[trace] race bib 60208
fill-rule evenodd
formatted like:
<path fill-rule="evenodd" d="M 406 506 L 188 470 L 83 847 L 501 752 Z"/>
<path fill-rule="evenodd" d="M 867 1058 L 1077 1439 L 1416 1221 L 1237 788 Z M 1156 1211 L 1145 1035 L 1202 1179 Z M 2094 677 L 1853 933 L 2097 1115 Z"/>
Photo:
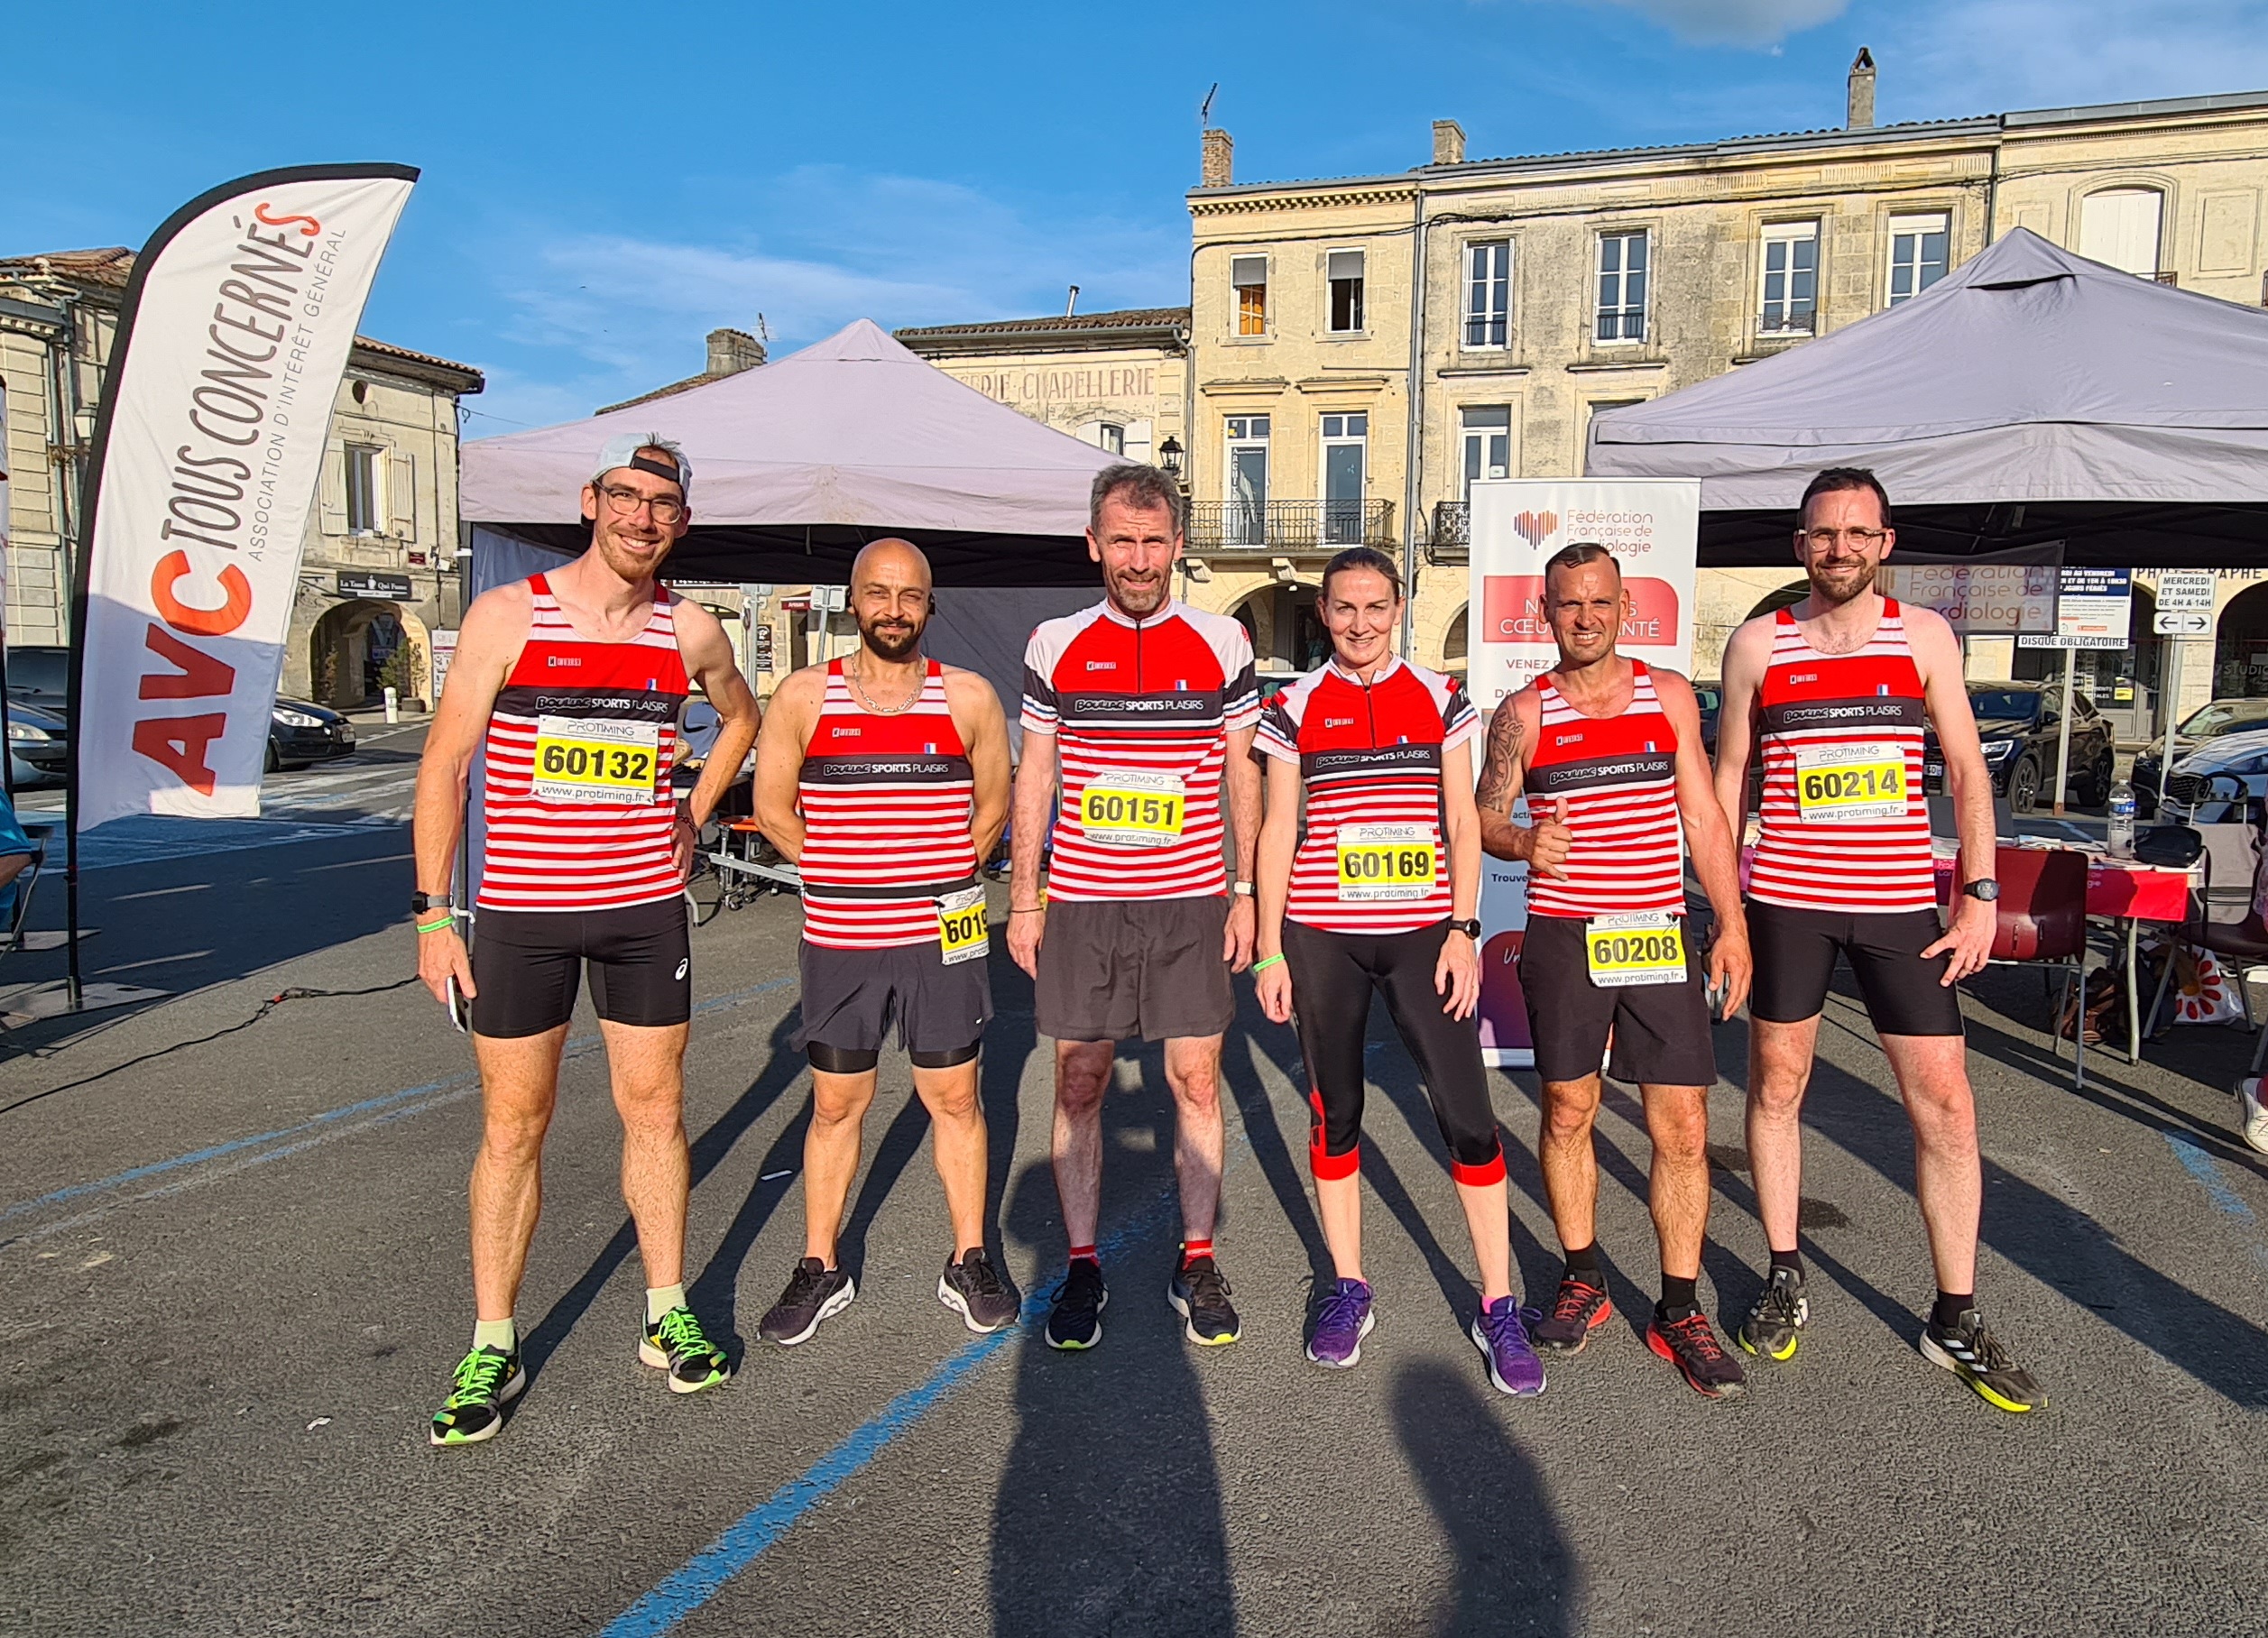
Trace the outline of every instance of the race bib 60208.
<path fill-rule="evenodd" d="M 1605 988 L 1678 983 L 1689 976 L 1681 918 L 1664 911 L 1601 916 L 1590 918 L 1586 924 L 1585 948 L 1587 971 L 1594 986 Z"/>

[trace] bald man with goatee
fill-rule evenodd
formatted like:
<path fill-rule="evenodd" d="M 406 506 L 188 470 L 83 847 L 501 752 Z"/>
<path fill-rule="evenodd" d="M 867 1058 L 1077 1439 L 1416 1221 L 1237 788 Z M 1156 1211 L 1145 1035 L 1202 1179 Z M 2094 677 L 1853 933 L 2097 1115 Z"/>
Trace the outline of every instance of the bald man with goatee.
<path fill-rule="evenodd" d="M 855 1298 L 854 1276 L 837 1263 L 839 1228 L 862 1150 L 862 1122 L 877 1089 L 879 1054 L 892 1025 L 910 1060 L 914 1089 L 932 1116 L 934 1155 L 954 1236 L 936 1294 L 973 1331 L 991 1332 L 1012 1321 L 1019 1305 L 985 1249 L 987 1133 L 979 1097 L 980 1044 L 992 1010 L 988 972 L 989 920 L 979 870 L 1000 839 L 1009 809 L 1010 770 L 1005 717 L 994 690 L 980 675 L 927 658 L 920 640 L 933 610 L 931 566 L 919 548 L 899 538 L 871 542 L 854 561 L 847 596 L 862 640 L 853 656 L 794 672 L 776 692 L 757 745 L 756 814 L 765 834 L 801 871 L 804 904 L 799 1045 L 812 1064 L 813 1109 L 805 1147 L 806 1251 L 759 1332 L 782 1347 L 801 1344 Z"/>

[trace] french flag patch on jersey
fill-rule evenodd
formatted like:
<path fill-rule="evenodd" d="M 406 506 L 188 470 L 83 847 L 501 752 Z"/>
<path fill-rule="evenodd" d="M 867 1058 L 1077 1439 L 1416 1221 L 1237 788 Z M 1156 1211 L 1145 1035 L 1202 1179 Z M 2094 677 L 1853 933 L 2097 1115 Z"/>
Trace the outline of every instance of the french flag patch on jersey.
<path fill-rule="evenodd" d="M 1890 692 L 1890 686 L 1885 683 L 1876 685 L 1876 696 L 1887 696 Z"/>
<path fill-rule="evenodd" d="M 924 755 L 934 756 L 937 754 L 937 746 L 936 742 L 925 742 L 924 749 Z"/>

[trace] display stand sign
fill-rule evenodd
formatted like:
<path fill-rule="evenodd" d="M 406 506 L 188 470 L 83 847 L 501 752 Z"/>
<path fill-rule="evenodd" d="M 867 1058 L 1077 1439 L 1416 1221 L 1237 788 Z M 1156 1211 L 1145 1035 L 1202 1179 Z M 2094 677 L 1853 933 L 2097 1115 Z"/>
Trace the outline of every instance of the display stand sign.
<path fill-rule="evenodd" d="M 2131 569 L 2066 566 L 2059 570 L 2055 627 L 2051 633 L 2023 633 L 2016 639 L 2020 648 L 2042 649 L 2124 649 L 2130 646 L 2132 575 Z"/>
<path fill-rule="evenodd" d="M 1876 588 L 1903 604 L 1931 609 L 1945 618 L 1959 636 L 2011 636 L 2055 630 L 2059 568 L 2051 564 L 1903 564 L 1895 562 L 1884 564 L 1876 573 Z"/>
<path fill-rule="evenodd" d="M 1610 480 L 1505 479 L 1474 482 L 1471 490 L 1470 689 L 1476 704 L 1487 712 L 1556 663 L 1557 650 L 1543 613 L 1543 566 L 1568 545 L 1590 540 L 1612 551 L 1622 568 L 1626 603 L 1618 649 L 1626 656 L 1682 673 L 1691 669 L 1701 483 L 1686 479 Z M 1484 925 L 1480 1028 L 1486 1062 L 1499 1067 L 1529 1067 L 1533 1061 L 1530 1034 L 1516 963 L 1526 921 L 1526 865 L 1484 856 L 1480 916 Z"/>

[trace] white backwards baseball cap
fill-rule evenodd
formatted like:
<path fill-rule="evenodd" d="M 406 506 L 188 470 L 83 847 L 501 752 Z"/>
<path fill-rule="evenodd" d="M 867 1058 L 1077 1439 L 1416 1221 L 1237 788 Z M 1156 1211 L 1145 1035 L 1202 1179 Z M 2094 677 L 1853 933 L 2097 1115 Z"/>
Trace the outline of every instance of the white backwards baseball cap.
<path fill-rule="evenodd" d="M 616 436 L 603 446 L 589 482 L 596 484 L 609 471 L 627 467 L 677 483 L 689 502 L 692 473 L 690 463 L 678 443 L 656 433 L 632 433 Z M 676 461 L 676 470 L 652 458 L 638 459 L 640 450 L 663 450 Z"/>

